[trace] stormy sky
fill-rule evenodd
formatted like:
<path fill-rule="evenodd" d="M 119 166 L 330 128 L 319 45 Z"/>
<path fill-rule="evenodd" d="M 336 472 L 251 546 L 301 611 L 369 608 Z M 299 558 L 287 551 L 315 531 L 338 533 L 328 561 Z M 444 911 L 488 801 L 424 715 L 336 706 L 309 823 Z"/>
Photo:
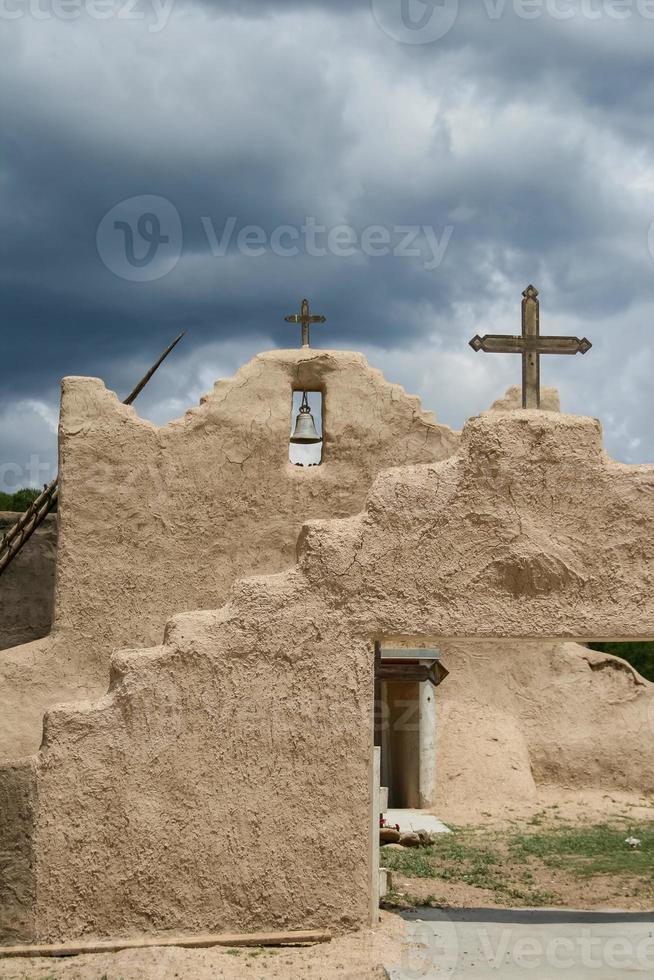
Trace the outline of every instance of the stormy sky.
<path fill-rule="evenodd" d="M 654 461 L 651 335 L 654 328 L 654 2 L 644 0 L 390 0 L 233 2 L 176 0 L 0 0 L 0 325 L 0 491 L 46 481 L 55 473 L 59 380 L 66 374 L 95 375 L 123 397 L 175 334 L 186 328 L 186 339 L 137 403 L 139 412 L 159 423 L 181 414 L 214 384 L 262 348 L 297 346 L 298 332 L 283 321 L 305 294 L 329 321 L 314 332 L 315 346 L 355 348 L 457 429 L 520 378 L 518 357 L 475 354 L 466 343 L 476 332 L 520 332 L 520 292 L 532 281 L 541 291 L 541 332 L 589 336 L 595 347 L 582 358 L 543 357 L 543 383 L 559 385 L 564 410 L 600 417 L 610 454 L 625 462 Z"/>

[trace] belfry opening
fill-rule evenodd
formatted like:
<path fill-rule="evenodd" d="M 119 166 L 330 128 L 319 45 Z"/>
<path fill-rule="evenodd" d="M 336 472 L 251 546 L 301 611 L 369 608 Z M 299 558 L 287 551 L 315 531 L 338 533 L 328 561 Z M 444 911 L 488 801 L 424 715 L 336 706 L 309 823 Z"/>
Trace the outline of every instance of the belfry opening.
<path fill-rule="evenodd" d="M 308 467 L 320 465 L 323 458 L 323 397 L 320 391 L 297 390 L 293 392 L 291 419 L 291 431 L 289 443 L 289 461 L 299 467 Z"/>

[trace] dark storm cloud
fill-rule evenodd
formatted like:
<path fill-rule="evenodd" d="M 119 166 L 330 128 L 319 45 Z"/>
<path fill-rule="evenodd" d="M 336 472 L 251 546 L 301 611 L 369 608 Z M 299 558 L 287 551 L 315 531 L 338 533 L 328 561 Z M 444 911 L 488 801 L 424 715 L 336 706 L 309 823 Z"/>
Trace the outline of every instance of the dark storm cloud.
<path fill-rule="evenodd" d="M 183 346 L 140 405 L 159 422 L 178 413 L 212 381 L 206 371 L 229 373 L 260 345 L 293 345 L 297 339 L 282 319 L 306 292 L 329 318 L 319 337 L 323 345 L 360 347 L 453 425 L 484 406 L 519 375 L 513 358 L 475 358 L 465 342 L 479 327 L 517 331 L 521 289 L 532 279 L 542 288 L 543 320 L 550 330 L 589 334 L 596 344 L 588 358 L 543 367 L 547 382 L 560 381 L 569 409 L 603 416 L 611 452 L 624 459 L 653 458 L 654 445 L 646 420 L 653 401 L 642 372 L 651 355 L 647 323 L 654 311 L 654 265 L 648 249 L 648 229 L 654 215 L 651 102 L 653 21 L 522 19 L 509 4 L 494 18 L 483 3 L 464 5 L 450 32 L 433 44 L 400 44 L 381 29 L 368 3 L 177 3 L 166 23 L 154 21 L 36 20 L 27 16 L 1 24 L 0 107 L 4 123 L 0 166 L 3 340 L 0 456 L 25 459 L 50 441 L 58 378 L 69 373 L 98 374 L 123 395 L 180 328 L 190 330 Z M 98 253 L 95 236 L 106 214 L 120 202 L 145 195 L 169 201 L 181 218 L 181 258 L 164 277 L 140 282 L 115 274 Z M 358 239 L 354 255 L 314 254 L 302 230 L 308 217 L 328 230 L 348 224 Z M 389 235 L 387 255 L 361 254 L 361 236 L 375 224 Z M 269 239 L 282 225 L 298 231 L 298 255 L 275 254 Z M 249 255 L 237 246 L 237 234 L 249 224 L 262 230 L 265 254 Z M 417 236 L 418 255 L 401 255 L 402 227 L 429 227 L 433 241 Z M 236 226 L 223 255 L 213 255 L 208 227 L 218 240 L 231 216 Z M 450 228 L 441 264 L 428 265 Z"/>

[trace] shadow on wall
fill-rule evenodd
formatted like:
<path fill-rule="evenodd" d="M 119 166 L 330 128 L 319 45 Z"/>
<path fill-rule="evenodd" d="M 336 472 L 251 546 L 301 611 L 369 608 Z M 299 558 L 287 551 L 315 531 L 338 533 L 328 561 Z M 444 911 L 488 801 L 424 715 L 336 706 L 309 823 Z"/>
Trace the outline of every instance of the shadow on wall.
<path fill-rule="evenodd" d="M 0 577 L 0 651 L 47 636 L 52 624 L 54 603 L 55 570 L 57 550 L 57 514 L 50 514 Z M 0 511 L 0 538 L 13 526 L 20 515 L 14 511 Z"/>

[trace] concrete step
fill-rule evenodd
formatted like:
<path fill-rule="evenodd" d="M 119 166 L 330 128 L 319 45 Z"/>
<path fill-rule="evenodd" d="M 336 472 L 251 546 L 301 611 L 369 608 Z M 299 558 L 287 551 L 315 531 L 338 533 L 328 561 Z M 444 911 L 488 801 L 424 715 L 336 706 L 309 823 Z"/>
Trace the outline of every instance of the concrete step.
<path fill-rule="evenodd" d="M 433 833 L 451 833 L 451 830 L 434 815 L 420 809 L 387 809 L 383 814 L 388 824 L 392 826 L 399 824 L 401 832 L 424 830 Z"/>

